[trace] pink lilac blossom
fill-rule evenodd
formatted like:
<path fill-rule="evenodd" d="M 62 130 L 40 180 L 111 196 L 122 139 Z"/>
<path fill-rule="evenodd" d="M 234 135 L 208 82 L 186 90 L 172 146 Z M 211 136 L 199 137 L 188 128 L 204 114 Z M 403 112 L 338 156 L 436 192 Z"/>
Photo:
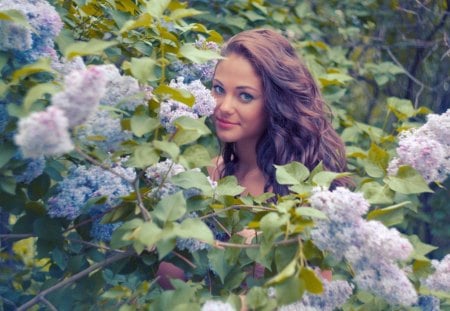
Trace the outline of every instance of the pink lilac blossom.
<path fill-rule="evenodd" d="M 64 112 L 60 109 L 51 105 L 44 111 L 31 113 L 28 117 L 21 119 L 18 123 L 18 131 L 14 138 L 15 142 L 20 148 L 25 158 L 38 158 L 42 156 L 57 156 L 71 151 L 74 147 L 71 141 L 68 128 L 69 122 Z"/>
<path fill-rule="evenodd" d="M 12 21 L 0 20 L 0 50 L 6 51 L 11 50 L 18 61 L 27 63 L 35 61 L 40 57 L 55 56 L 54 44 L 53 40 L 59 33 L 63 27 L 63 23 L 59 15 L 54 8 L 47 1 L 41 0 L 5 0 L 0 3 L 0 11 L 7 10 L 19 10 L 26 18 L 31 27 L 29 28 L 15 24 Z"/>
<path fill-rule="evenodd" d="M 433 114 L 428 115 L 428 121 L 422 126 L 416 129 L 412 129 L 404 132 L 399 135 L 399 145 L 397 149 L 397 156 L 392 159 L 387 169 L 388 175 L 396 175 L 400 166 L 405 165 L 409 165 L 419 172 L 427 183 L 436 182 L 443 182 L 447 177 L 450 172 L 450 139 L 448 134 L 450 130 L 450 109 L 441 115 Z"/>
<path fill-rule="evenodd" d="M 64 90 L 54 95 L 53 95 L 51 103 L 64 111 L 69 121 L 69 127 L 71 128 L 81 124 L 86 121 L 89 116 L 96 110 L 102 97 L 106 90 L 105 88 L 106 80 L 101 70 L 99 70 L 96 66 L 92 66 L 84 70 L 75 70 L 65 77 L 64 82 Z"/>
<path fill-rule="evenodd" d="M 327 311 L 332 311 L 340 308 L 349 299 L 353 292 L 353 286 L 346 281 L 341 280 L 329 281 L 322 279 L 324 290 L 320 295 L 316 295 L 308 293 L 304 294 L 301 300 L 292 304 L 282 306 L 277 310 L 282 311 L 314 310 Z"/>
<path fill-rule="evenodd" d="M 235 308 L 231 305 L 228 303 L 217 300 L 207 300 L 203 305 L 201 309 L 201 311 L 235 311 Z"/>
<path fill-rule="evenodd" d="M 436 291 L 440 291 L 450 293 L 450 254 L 448 254 L 440 261 L 436 260 L 432 260 L 432 265 L 435 270 L 434 273 L 429 276 L 423 281 L 423 285 L 429 289 Z"/>
<path fill-rule="evenodd" d="M 354 193 L 345 188 L 339 187 L 333 191 L 314 189 L 310 200 L 311 206 L 324 212 L 328 218 L 324 220 L 317 220 L 315 228 L 311 232 L 312 241 L 323 251 L 327 251 L 340 260 L 344 258 L 351 266 L 356 275 L 354 280 L 359 287 L 378 295 L 393 305 L 411 305 L 417 301 L 417 294 L 403 270 L 399 268 L 397 261 L 404 260 L 411 254 L 413 248 L 409 241 L 401 236 L 395 228 L 388 229 L 382 224 L 376 221 L 367 221 L 361 217 L 368 211 L 369 203 L 363 198 L 361 193 Z"/>

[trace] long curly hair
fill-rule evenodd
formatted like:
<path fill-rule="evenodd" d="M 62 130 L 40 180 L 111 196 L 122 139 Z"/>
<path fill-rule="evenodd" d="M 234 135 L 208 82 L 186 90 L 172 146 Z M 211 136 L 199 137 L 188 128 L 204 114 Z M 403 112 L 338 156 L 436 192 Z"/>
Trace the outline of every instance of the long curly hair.
<path fill-rule="evenodd" d="M 293 161 L 302 162 L 310 171 L 321 162 L 326 170 L 343 173 L 346 169 L 346 162 L 344 144 L 332 126 L 330 120 L 330 113 L 323 100 L 319 89 L 311 74 L 290 43 L 287 39 L 273 30 L 265 29 L 255 29 L 242 32 L 230 38 L 222 49 L 222 56 L 237 54 L 244 57 L 250 62 L 262 81 L 265 108 L 268 118 L 266 131 L 259 140 L 256 147 L 257 159 L 257 164 L 266 177 L 265 191 L 272 190 L 275 194 L 286 195 L 289 191 L 287 186 L 278 184 L 275 178 L 275 165 L 283 165 Z M 224 143 L 221 148 L 224 166 L 221 172 L 222 177 L 234 174 L 239 160 L 238 156 L 235 152 L 234 143 Z M 333 187 L 348 184 L 349 179 L 344 178 L 335 180 Z"/>

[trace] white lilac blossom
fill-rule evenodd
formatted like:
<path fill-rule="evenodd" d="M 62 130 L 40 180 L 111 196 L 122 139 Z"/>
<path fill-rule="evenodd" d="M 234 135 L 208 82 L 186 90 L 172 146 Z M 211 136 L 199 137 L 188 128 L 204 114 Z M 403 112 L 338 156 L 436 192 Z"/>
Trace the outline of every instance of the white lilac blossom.
<path fill-rule="evenodd" d="M 184 77 L 184 82 L 189 83 L 196 80 L 199 80 L 203 83 L 209 83 L 212 79 L 217 62 L 218 61 L 214 59 L 203 63 L 198 64 L 196 63 L 185 63 L 180 60 L 177 60 L 171 63 L 170 68 L 173 72 L 176 72 L 177 76 L 181 76 Z M 203 38 L 196 40 L 195 44 L 196 48 L 202 50 L 206 50 L 213 51 L 219 54 L 220 48 L 216 43 L 211 41 L 207 41 Z"/>
<path fill-rule="evenodd" d="M 136 107 L 145 103 L 151 96 L 151 89 L 139 85 L 138 80 L 130 76 L 122 75 L 117 67 L 111 64 L 103 65 L 97 67 L 101 70 L 106 80 L 106 91 L 99 104 L 114 107 L 124 110 L 130 111 L 134 111 Z"/>
<path fill-rule="evenodd" d="M 55 56 L 54 44 L 53 40 L 59 33 L 63 27 L 63 23 L 57 11 L 46 0 L 4 0 L 0 2 L 0 11 L 9 10 L 18 10 L 25 16 L 28 22 L 31 27 L 26 27 L 7 20 L 0 20 L 0 50 L 13 52 L 16 59 L 21 62 L 28 63 L 36 61 L 40 57 Z"/>
<path fill-rule="evenodd" d="M 169 85 L 170 87 L 187 91 L 193 95 L 195 99 L 194 106 L 190 107 L 180 102 L 173 100 L 166 100 L 161 103 L 160 112 L 159 112 L 161 124 L 165 127 L 168 132 L 174 132 L 175 128 L 173 124 L 176 119 L 182 116 L 187 116 L 195 119 L 204 116 L 209 116 L 213 114 L 216 103 L 209 89 L 208 89 L 198 80 L 193 81 L 188 84 L 184 83 L 184 77 L 180 77 L 175 80 L 172 80 Z"/>
<path fill-rule="evenodd" d="M 403 132 L 399 135 L 399 145 L 397 149 L 397 157 L 394 157 L 390 163 L 387 170 L 389 175 L 396 175 L 399 167 L 403 165 L 409 165 L 418 171 L 423 177 L 427 183 L 444 181 L 450 173 L 450 139 L 448 134 L 450 130 L 450 109 L 441 115 L 433 114 L 428 115 L 426 123 L 421 127 Z"/>
<path fill-rule="evenodd" d="M 89 199 L 105 197 L 106 201 L 100 209 L 103 211 L 116 205 L 120 202 L 120 197 L 128 195 L 132 190 L 132 186 L 129 180 L 133 180 L 136 175 L 134 169 L 122 167 L 120 164 L 115 164 L 111 169 L 122 177 L 120 177 L 105 169 L 97 166 L 92 166 L 88 167 L 83 165 L 70 167 L 67 177 L 59 183 L 56 189 L 56 193 L 48 199 L 48 214 L 52 217 L 66 218 L 72 220 L 81 215 L 83 208 Z M 94 209 L 98 211 L 98 207 Z"/>
<path fill-rule="evenodd" d="M 58 72 L 59 76 L 63 78 L 68 75 L 73 71 L 79 71 L 86 70 L 86 65 L 85 65 L 83 60 L 80 56 L 76 56 L 70 60 L 67 60 L 64 58 L 59 59 L 57 58 L 52 59 L 51 68 Z"/>
<path fill-rule="evenodd" d="M 368 211 L 369 203 L 363 198 L 361 193 L 354 193 L 344 187 L 338 187 L 333 191 L 314 189 L 311 199 L 311 206 L 324 212 L 328 218 L 324 220 L 317 220 L 316 226 L 311 232 L 311 237 L 313 241 L 321 250 L 329 252 L 339 259 L 344 258 L 351 266 L 355 274 L 354 280 L 359 287 L 383 298 L 392 305 L 404 305 L 409 306 L 417 302 L 417 294 L 406 274 L 398 265 L 398 261 L 405 260 L 411 253 L 413 248 L 409 241 L 401 236 L 395 228 L 388 229 L 382 224 L 376 221 L 367 221 L 361 217 Z"/>
<path fill-rule="evenodd" d="M 432 260 L 432 265 L 435 270 L 434 273 L 429 276 L 423 281 L 423 285 L 429 289 L 436 291 L 440 291 L 450 293 L 450 254 L 448 254 L 440 261 L 436 260 Z"/>
<path fill-rule="evenodd" d="M 38 158 L 42 156 L 57 156 L 71 151 L 74 147 L 71 141 L 68 129 L 69 122 L 66 116 L 62 110 L 54 106 L 50 106 L 44 111 L 31 113 L 28 117 L 21 119 L 18 123 L 18 131 L 14 138 L 15 142 L 20 148 L 25 158 Z"/>
<path fill-rule="evenodd" d="M 113 152 L 119 149 L 122 142 L 132 138 L 132 132 L 122 129 L 120 117 L 114 112 L 103 110 L 100 108 L 91 115 L 87 120 L 77 131 L 77 137 L 87 145 L 94 145 L 107 152 Z"/>
<path fill-rule="evenodd" d="M 231 304 L 217 300 L 207 300 L 203 305 L 201 309 L 201 311 L 235 311 L 235 309 Z"/>
<path fill-rule="evenodd" d="M 20 173 L 16 175 L 15 176 L 16 181 L 28 184 L 43 173 L 46 164 L 45 159 L 42 155 L 41 157 L 34 159 L 28 160 L 25 164 L 25 169 Z"/>
<path fill-rule="evenodd" d="M 353 286 L 346 281 L 341 280 L 329 281 L 325 279 L 322 279 L 324 290 L 320 295 L 305 293 L 300 301 L 287 305 L 282 306 L 277 310 L 282 311 L 314 310 L 321 311 L 332 311 L 337 309 L 341 307 L 349 299 L 352 294 L 353 290 Z"/>
<path fill-rule="evenodd" d="M 102 71 L 95 66 L 91 66 L 84 70 L 76 70 L 67 75 L 64 80 L 64 89 L 63 91 L 53 95 L 51 101 L 52 105 L 57 107 L 63 110 L 69 120 L 69 127 L 73 127 L 82 124 L 97 108 L 101 99 L 105 93 L 106 89 L 105 88 L 106 80 Z"/>
<path fill-rule="evenodd" d="M 158 199 L 175 193 L 181 189 L 170 182 L 170 178 L 180 173 L 185 171 L 185 169 L 182 165 L 175 163 L 170 159 L 166 159 L 165 161 L 159 162 L 147 168 L 145 172 L 145 176 L 152 187 L 152 189 L 148 196 Z"/>

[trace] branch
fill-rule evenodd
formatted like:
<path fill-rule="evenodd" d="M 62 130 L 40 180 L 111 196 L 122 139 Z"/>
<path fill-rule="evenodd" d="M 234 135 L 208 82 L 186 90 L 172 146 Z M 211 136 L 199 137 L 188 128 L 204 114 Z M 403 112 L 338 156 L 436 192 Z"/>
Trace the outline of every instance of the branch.
<path fill-rule="evenodd" d="M 31 233 L 29 234 L 0 234 L 0 238 L 3 239 L 22 239 L 31 237 L 35 237 L 35 235 Z"/>
<path fill-rule="evenodd" d="M 132 252 L 126 252 L 122 253 L 119 253 L 107 258 L 103 261 L 99 262 L 80 272 L 60 282 L 49 288 L 44 290 L 39 293 L 33 298 L 24 304 L 17 308 L 17 311 L 24 311 L 37 303 L 43 299 L 46 301 L 44 297 L 49 294 L 65 286 L 75 282 L 80 279 L 101 268 L 120 260 L 125 258 L 133 254 Z"/>
<path fill-rule="evenodd" d="M 257 248 L 261 247 L 261 244 L 242 244 L 236 243 L 224 242 L 216 240 L 214 244 L 215 244 L 216 247 L 221 248 L 225 247 L 236 248 L 244 248 L 242 249 L 249 248 Z M 273 244 L 275 247 L 280 246 L 294 244 L 294 243 L 298 243 L 299 239 L 299 237 L 294 237 L 296 238 L 293 238 L 276 242 Z"/>
<path fill-rule="evenodd" d="M 139 183 L 140 178 L 139 174 L 136 178 L 133 184 L 136 194 L 136 195 L 138 206 L 145 221 L 147 222 L 151 221 L 152 218 L 150 214 L 146 208 L 145 208 L 142 197 L 140 192 L 140 188 Z"/>
<path fill-rule="evenodd" d="M 125 251 L 117 249 L 113 249 L 109 247 L 101 245 L 86 241 L 77 239 L 67 239 L 65 240 L 69 241 L 86 245 L 92 247 L 99 248 L 97 249 L 102 249 L 113 252 L 118 253 L 124 253 Z"/>

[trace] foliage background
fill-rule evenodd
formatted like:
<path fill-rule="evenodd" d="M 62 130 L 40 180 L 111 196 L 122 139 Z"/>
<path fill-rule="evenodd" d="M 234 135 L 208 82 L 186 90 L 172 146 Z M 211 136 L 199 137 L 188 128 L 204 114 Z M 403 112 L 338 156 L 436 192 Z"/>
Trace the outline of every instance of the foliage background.
<path fill-rule="evenodd" d="M 51 1 L 66 25 L 55 41 L 58 52 L 67 57 L 82 55 L 86 64 L 110 63 L 156 90 L 177 75 L 169 66 L 178 59 L 194 63 L 208 60 L 214 56 L 196 51 L 180 49 L 184 44 L 194 42 L 199 34 L 217 43 L 242 30 L 257 27 L 272 27 L 280 30 L 291 39 L 319 82 L 327 102 L 335 114 L 334 123 L 347 145 L 350 168 L 357 182 L 357 189 L 365 193 L 375 210 L 406 201 L 411 202 L 380 219 L 410 235 L 417 235 L 422 242 L 436 247 L 419 245 L 423 254 L 430 258 L 440 259 L 450 252 L 449 181 L 431 186 L 434 192 L 399 193 L 393 190 L 383 191 L 386 166 L 394 152 L 398 131 L 424 123 L 427 112 L 443 113 L 450 107 L 450 88 L 449 1 L 262 1 L 189 1 L 185 4 L 175 1 L 138 1 L 128 0 Z M 16 129 L 18 119 L 47 105 L 52 91 L 31 94 L 32 87 L 51 81 L 50 69 L 44 62 L 29 68 L 14 60 L 14 55 L 1 52 L 2 78 L 1 89 L 10 120 L 2 134 L 0 198 L 2 234 L 2 308 L 8 310 L 21 305 L 39 293 L 64 279 L 98 263 L 103 267 L 107 253 L 101 243 L 89 248 L 86 243 L 91 243 L 82 226 L 62 220 L 45 216 L 45 202 L 54 187 L 65 173 L 69 162 L 80 163 L 87 160 L 81 154 L 73 153 L 61 158 L 47 159 L 45 172 L 29 184 L 16 181 L 14 176 L 26 162 L 14 157 L 17 147 L 12 144 L 11 135 Z M 53 304 L 64 310 L 79 302 L 79 309 L 118 306 L 124 310 L 151 306 L 156 309 L 168 306 L 169 301 L 175 305 L 202 291 L 194 286 L 179 287 L 176 295 L 168 291 L 159 298 L 152 282 L 154 264 L 160 260 L 153 252 L 144 253 L 140 256 L 116 262 L 100 273 L 94 273 L 47 296 L 49 304 L 43 299 L 36 301 L 48 308 Z M 130 123 L 155 118 L 154 112 L 163 96 L 171 96 L 186 101 L 190 100 L 171 90 L 159 89 L 156 99 L 148 102 L 148 110 L 136 110 L 131 118 L 123 118 L 122 127 L 133 131 L 135 144 L 145 144 L 162 135 L 152 128 L 136 130 Z M 352 300 L 353 307 L 381 309 L 387 308 L 386 303 L 361 294 Z M 206 131 L 199 134 L 199 144 L 212 156 L 217 150 L 217 142 Z M 109 157 L 96 148 L 84 148 L 84 152 L 100 161 Z M 133 209 L 125 202 L 122 207 L 129 212 L 111 216 L 130 221 Z M 118 154 L 138 154 L 136 145 L 126 143 Z M 162 152 L 154 160 L 145 155 L 137 160 L 140 168 L 159 160 Z M 241 211 L 238 216 L 242 224 L 252 216 Z M 24 99 L 27 95 L 33 99 L 30 106 L 25 107 Z M 135 241 L 134 249 L 146 247 Z M 227 296 L 230 291 L 222 289 L 220 295 Z M 235 205 L 224 198 L 223 205 Z M 179 26 L 176 30 L 170 28 L 171 22 Z M 174 14 L 175 10 L 183 8 L 181 15 Z M 253 301 L 255 309 L 264 307 Z M 193 162 L 192 167 L 205 165 Z M 415 263 L 430 263 L 424 259 Z M 74 224 L 77 232 L 69 230 Z M 179 146 L 182 154 L 186 146 Z M 23 239 L 37 236 L 37 240 Z M 237 191 L 234 185 L 228 191 Z"/>

